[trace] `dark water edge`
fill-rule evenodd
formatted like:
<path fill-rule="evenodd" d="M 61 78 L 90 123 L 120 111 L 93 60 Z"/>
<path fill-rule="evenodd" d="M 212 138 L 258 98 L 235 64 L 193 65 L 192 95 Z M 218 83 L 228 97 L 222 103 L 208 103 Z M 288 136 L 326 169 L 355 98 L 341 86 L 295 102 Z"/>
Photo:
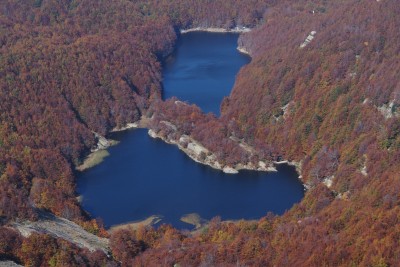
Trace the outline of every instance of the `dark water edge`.
<path fill-rule="evenodd" d="M 179 229 L 193 229 L 191 225 L 184 223 L 180 219 L 183 215 L 194 213 L 207 220 L 219 215 L 222 220 L 258 219 L 270 212 L 281 215 L 304 197 L 304 189 L 294 168 L 287 165 L 277 165 L 278 172 L 274 173 L 251 171 L 240 171 L 239 174 L 232 175 L 195 162 L 175 146 L 167 144 L 161 140 L 150 138 L 145 129 L 136 129 L 112 134 L 111 138 L 120 141 L 119 145 L 109 148 L 110 155 L 100 164 L 79 174 L 77 191 L 82 195 L 82 207 L 95 218 L 100 218 L 106 227 L 145 219 L 153 215 L 163 216 L 161 223 L 168 223 Z M 223 97 L 229 94 L 233 86 L 236 74 L 243 65 L 249 62 L 250 58 L 236 51 L 237 34 L 195 32 L 183 35 L 177 46 L 177 50 L 164 67 L 164 97 L 178 96 L 179 99 L 195 103 L 204 110 L 219 114 L 219 106 Z M 227 55 L 226 50 L 240 56 L 238 60 L 229 60 L 235 57 Z M 225 72 L 225 67 L 234 65 L 231 70 Z"/>

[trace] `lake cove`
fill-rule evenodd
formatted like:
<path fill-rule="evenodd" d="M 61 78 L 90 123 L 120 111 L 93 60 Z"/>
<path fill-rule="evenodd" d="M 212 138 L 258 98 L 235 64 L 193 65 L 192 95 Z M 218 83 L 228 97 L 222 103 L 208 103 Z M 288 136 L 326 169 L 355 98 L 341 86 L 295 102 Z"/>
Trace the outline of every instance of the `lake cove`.
<path fill-rule="evenodd" d="M 175 96 L 181 100 L 196 104 L 205 112 L 212 112 L 219 116 L 220 112 L 220 105 L 224 97 L 229 95 L 233 87 L 236 75 L 242 66 L 249 63 L 251 59 L 248 55 L 238 52 L 237 47 L 238 34 L 230 33 L 190 32 L 182 35 L 178 41 L 175 51 L 165 62 L 163 66 L 163 98 L 166 99 Z"/>
<path fill-rule="evenodd" d="M 167 144 L 159 139 L 150 138 L 145 128 L 113 133 L 110 138 L 119 141 L 119 144 L 108 149 L 109 156 L 100 164 L 80 173 L 78 179 L 78 191 L 82 196 L 82 206 L 95 218 L 101 218 L 106 227 L 137 221 L 147 220 L 148 222 L 169 223 L 180 229 L 191 229 L 216 216 L 220 216 L 223 220 L 258 219 L 270 212 L 281 214 L 304 197 L 304 189 L 294 168 L 286 165 L 277 165 L 278 172 L 241 171 L 237 174 L 232 175 L 195 162 L 175 146 Z M 236 51 L 238 34 L 193 32 L 182 35 L 174 54 L 164 65 L 164 98 L 175 96 L 182 100 L 197 104 L 205 111 L 209 111 L 219 115 L 219 106 L 223 97 L 229 94 L 233 86 L 236 74 L 243 65 L 249 62 L 249 57 Z"/>

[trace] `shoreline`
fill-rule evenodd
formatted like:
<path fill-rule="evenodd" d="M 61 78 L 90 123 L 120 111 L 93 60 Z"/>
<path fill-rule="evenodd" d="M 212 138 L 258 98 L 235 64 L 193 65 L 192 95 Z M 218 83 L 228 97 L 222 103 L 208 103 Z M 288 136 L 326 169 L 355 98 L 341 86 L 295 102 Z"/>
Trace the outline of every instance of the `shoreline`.
<path fill-rule="evenodd" d="M 237 25 L 237 27 L 229 29 L 224 28 L 212 27 L 197 27 L 185 29 L 181 29 L 179 33 L 183 34 L 191 32 L 205 32 L 224 33 L 243 33 L 250 32 L 251 30 L 251 28 L 243 27 L 238 27 Z"/>
<path fill-rule="evenodd" d="M 149 217 L 142 220 L 131 221 L 124 223 L 113 225 L 109 227 L 108 232 L 111 233 L 118 230 L 131 229 L 136 230 L 140 228 L 141 227 L 145 227 L 145 228 L 154 226 L 155 225 L 161 221 L 163 217 L 159 215 L 153 215 Z"/>
<path fill-rule="evenodd" d="M 193 160 L 198 163 L 212 167 L 213 169 L 220 170 L 228 174 L 237 174 L 241 170 L 263 171 L 266 172 L 277 172 L 277 169 L 273 166 L 272 162 L 267 162 L 259 161 L 257 166 L 250 162 L 246 163 L 239 163 L 234 166 L 223 165 L 216 160 L 216 156 L 212 153 L 200 143 L 189 136 L 183 134 L 178 140 L 174 140 L 168 139 L 156 133 L 151 129 L 149 129 L 148 133 L 150 137 L 154 138 L 158 138 L 169 144 L 175 145 L 183 152 Z M 188 144 L 187 147 L 183 147 L 184 142 Z"/>
<path fill-rule="evenodd" d="M 247 50 L 246 49 L 246 48 L 239 46 L 238 45 L 237 50 L 241 53 L 247 55 L 251 57 L 251 53 Z"/>
<path fill-rule="evenodd" d="M 102 163 L 105 158 L 109 156 L 107 149 L 112 146 L 119 144 L 119 142 L 111 139 L 107 139 L 104 137 L 99 135 L 95 135 L 100 139 L 95 149 L 91 149 L 89 154 L 86 156 L 81 164 L 75 167 L 76 171 L 82 172 L 96 166 L 101 163 Z M 132 129 L 143 128 L 148 128 L 148 124 L 149 120 L 148 118 L 142 117 L 139 121 L 128 123 L 124 126 L 120 127 L 114 127 L 109 133 L 121 132 Z"/>
<path fill-rule="evenodd" d="M 250 162 L 245 163 L 241 162 L 233 166 L 223 165 L 216 160 L 216 156 L 212 153 L 198 141 L 187 135 L 181 135 L 178 140 L 174 140 L 166 138 L 158 134 L 153 130 L 151 129 L 150 124 L 151 119 L 143 116 L 140 120 L 133 123 L 128 123 L 124 126 L 119 128 L 115 127 L 109 133 L 124 131 L 134 129 L 147 129 L 149 136 L 155 139 L 159 139 L 168 144 L 174 145 L 194 161 L 201 164 L 208 166 L 214 169 L 222 171 L 227 174 L 237 174 L 241 170 L 245 170 L 267 172 L 277 172 L 275 165 L 287 164 L 294 167 L 298 175 L 298 179 L 302 182 L 304 186 L 308 189 L 306 185 L 302 180 L 302 163 L 293 161 L 259 161 L 257 165 Z M 78 171 L 84 171 L 102 163 L 105 157 L 109 156 L 107 149 L 111 146 L 120 143 L 113 140 L 107 139 L 111 144 L 110 146 L 98 149 L 88 154 L 83 163 L 75 168 Z M 187 143 L 186 147 L 182 146 Z M 237 144 L 241 146 L 243 144 Z"/>

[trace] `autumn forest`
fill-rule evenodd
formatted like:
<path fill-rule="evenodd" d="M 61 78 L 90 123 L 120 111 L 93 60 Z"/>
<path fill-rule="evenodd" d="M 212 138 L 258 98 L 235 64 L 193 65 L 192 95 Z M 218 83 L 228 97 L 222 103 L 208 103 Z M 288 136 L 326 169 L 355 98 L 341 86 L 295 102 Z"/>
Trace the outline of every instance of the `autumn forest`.
<path fill-rule="evenodd" d="M 299 0 L 243 0 L 237 1 L 215 0 L 138 1 L 134 0 L 2 0 L 0 4 L 0 261 L 11 261 L 26 266 L 175 266 L 315 266 L 396 266 L 400 260 L 400 81 L 398 74 L 400 67 L 400 7 L 396 0 Z M 184 134 L 198 141 L 216 156 L 218 161 L 227 166 L 251 162 L 285 160 L 296 163 L 307 191 L 303 200 L 280 217 L 270 213 L 258 221 L 223 222 L 217 216 L 200 232 L 180 231 L 169 225 L 107 232 L 100 221 L 94 219 L 81 208 L 76 191 L 76 169 L 97 143 L 97 135 L 107 136 L 112 130 L 147 118 L 146 127 L 168 140 L 178 140 Z M 162 100 L 162 61 L 173 51 L 181 30 L 195 27 L 232 29 L 237 26 L 252 28 L 250 32 L 240 34 L 239 46 L 250 53 L 253 60 L 239 71 L 232 93 L 221 102 L 221 116 L 205 114 L 195 105 L 179 104 L 177 99 Z M 88 232 L 108 240 L 109 252 L 88 250 L 64 239 L 47 233 L 34 233 L 26 238 L 12 226 L 15 222 L 39 220 L 44 212 L 75 222 Z M 254 147 L 254 153 L 244 150 L 237 139 Z M 172 123 L 177 128 L 171 129 L 164 121 Z"/>

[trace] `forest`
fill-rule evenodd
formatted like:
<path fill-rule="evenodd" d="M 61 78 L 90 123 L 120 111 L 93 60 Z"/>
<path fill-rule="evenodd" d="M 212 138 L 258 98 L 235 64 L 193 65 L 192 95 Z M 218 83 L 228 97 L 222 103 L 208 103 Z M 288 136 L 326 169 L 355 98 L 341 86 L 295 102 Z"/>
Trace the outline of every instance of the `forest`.
<path fill-rule="evenodd" d="M 0 1 L 0 260 L 9 260 L 27 266 L 212 266 L 396 266 L 400 260 L 400 80 L 396 72 L 400 67 L 400 7 L 396 1 L 349 0 L 343 1 L 310 0 L 292 1 L 285 0 L 195 1 L 177 1 L 15 0 Z M 96 144 L 95 132 L 105 136 L 113 129 L 139 120 L 143 117 L 153 118 L 149 127 L 161 135 L 175 140 L 184 133 L 199 141 L 227 165 L 250 161 L 283 159 L 300 163 L 302 180 L 308 189 L 303 200 L 280 217 L 270 213 L 256 222 L 224 222 L 215 217 L 200 233 L 181 232 L 168 225 L 155 228 L 126 229 L 108 233 L 80 207 L 75 190 L 76 168 Z M 162 102 L 162 60 L 173 51 L 180 29 L 195 27 L 220 27 L 228 29 L 236 26 L 246 26 L 254 29 L 240 36 L 239 45 L 251 53 L 252 62 L 239 71 L 232 93 L 221 103 L 221 117 L 203 113 L 194 105 L 176 104 L 177 98 Z M 37 220 L 40 211 L 46 211 L 75 222 L 94 234 L 109 238 L 111 254 L 107 255 L 101 251 L 91 252 L 60 238 L 40 233 L 24 237 L 10 225 L 13 221 Z M 255 148 L 257 155 L 247 154 L 231 137 L 239 138 Z M 177 126 L 177 131 L 171 131 L 160 121 L 168 121 Z"/>

